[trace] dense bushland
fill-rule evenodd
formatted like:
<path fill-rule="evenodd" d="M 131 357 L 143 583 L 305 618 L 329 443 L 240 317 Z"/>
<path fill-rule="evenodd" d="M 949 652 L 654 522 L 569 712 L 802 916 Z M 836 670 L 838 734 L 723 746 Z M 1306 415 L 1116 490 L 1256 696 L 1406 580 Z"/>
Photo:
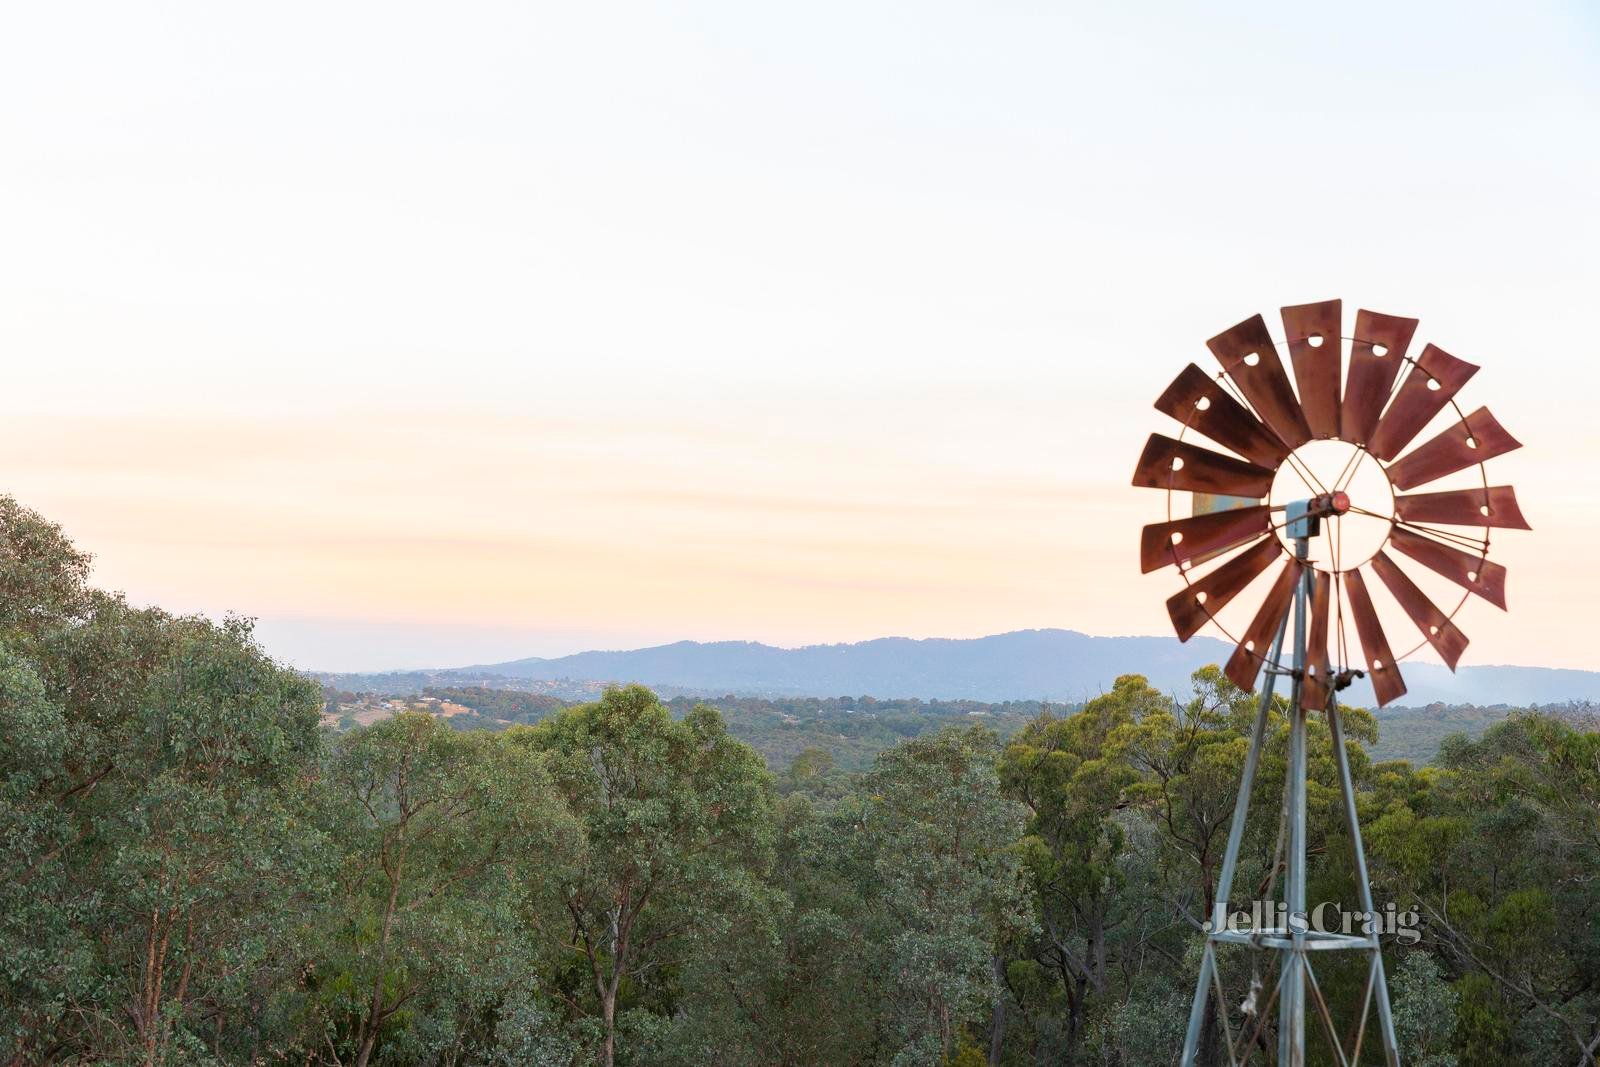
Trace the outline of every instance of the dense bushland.
<path fill-rule="evenodd" d="M 319 726 L 319 688 L 264 656 L 242 619 L 219 624 L 138 607 L 88 586 L 88 562 L 51 523 L 0 497 L 0 1057 L 15 1063 L 580 1064 L 1159 1064 L 1173 1061 L 1196 967 L 1197 922 L 1209 909 L 1254 702 L 1210 668 L 1196 675 L 1196 698 L 1180 706 L 1132 675 L 1072 713 L 1041 709 L 1006 740 L 982 724 L 913 731 L 859 771 L 803 746 L 777 775 L 706 706 L 669 706 L 635 686 L 501 732 L 462 731 L 419 713 L 336 734 Z M 1517 714 L 1476 739 L 1453 738 L 1432 768 L 1369 761 L 1376 721 L 1351 709 L 1349 743 L 1379 898 L 1420 912 L 1421 941 L 1390 948 L 1389 968 L 1409 1064 L 1591 1063 L 1600 1037 L 1600 736 L 1553 717 Z M 1354 905 L 1325 726 L 1312 731 L 1312 898 Z M 1237 897 L 1272 891 L 1279 852 L 1270 814 L 1248 835 Z M 1255 803 L 1270 813 L 1282 788 L 1284 723 L 1279 715 Z M 1352 1002 L 1364 976 L 1334 960 L 1318 976 L 1330 1000 Z M 1244 958 L 1226 960 L 1227 1009 L 1236 1030 L 1252 975 Z"/>

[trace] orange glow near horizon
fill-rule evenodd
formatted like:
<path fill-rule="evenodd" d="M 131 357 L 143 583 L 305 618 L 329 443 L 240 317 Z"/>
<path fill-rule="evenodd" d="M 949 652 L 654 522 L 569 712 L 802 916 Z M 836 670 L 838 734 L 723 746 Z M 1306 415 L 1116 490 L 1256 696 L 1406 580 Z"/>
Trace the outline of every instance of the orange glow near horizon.
<path fill-rule="evenodd" d="M 1135 560 L 1138 527 L 1162 517 L 1160 495 L 1124 487 L 1141 435 L 1161 418 L 1136 414 L 1086 454 L 1085 426 L 1031 419 L 1025 407 L 976 412 L 969 396 L 966 416 L 975 442 L 962 462 L 951 462 L 952 442 L 918 438 L 915 419 L 884 418 L 866 425 L 751 411 L 688 424 L 635 412 L 612 423 L 556 416 L 390 410 L 231 419 L 23 418 L 0 427 L 0 446 L 30 462 L 12 490 L 96 554 L 96 581 L 170 608 L 385 627 L 507 631 L 475 656 L 454 645 L 459 662 L 686 639 L 749 639 L 791 645 L 902 636 L 970 636 L 1053 625 L 1101 634 L 1165 633 L 1164 598 L 1175 589 L 1171 572 L 1141 577 Z M 1501 538 L 1495 552 L 1512 567 L 1512 615 L 1470 603 L 1461 623 L 1475 640 L 1466 662 L 1516 662 L 1584 667 L 1596 664 L 1580 631 L 1563 644 L 1539 620 L 1582 611 L 1581 588 L 1566 580 L 1550 555 L 1584 550 L 1570 517 L 1594 505 L 1571 499 L 1563 513 L 1537 483 L 1521 497 L 1538 531 Z M 330 647 L 325 656 L 290 641 L 289 658 L 319 668 L 449 665 L 452 651 L 429 658 L 404 645 L 385 660 Z M 1056 472 L 1053 455 L 1079 456 Z"/>

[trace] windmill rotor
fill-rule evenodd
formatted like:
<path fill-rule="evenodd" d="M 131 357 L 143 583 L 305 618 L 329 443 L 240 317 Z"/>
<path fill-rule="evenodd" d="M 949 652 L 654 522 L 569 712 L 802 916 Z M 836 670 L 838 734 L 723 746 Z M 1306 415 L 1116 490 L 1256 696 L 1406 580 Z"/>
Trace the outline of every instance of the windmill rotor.
<path fill-rule="evenodd" d="M 1269 639 L 1290 605 L 1296 575 L 1315 570 L 1303 704 L 1319 710 L 1339 674 L 1363 667 L 1381 706 L 1407 691 L 1398 661 L 1429 647 L 1453 671 L 1469 641 L 1454 619 L 1472 595 L 1505 610 L 1505 567 L 1489 558 L 1492 530 L 1529 528 L 1510 485 L 1491 483 L 1485 464 L 1521 446 L 1485 406 L 1465 413 L 1456 396 L 1479 369 L 1430 343 L 1410 355 L 1419 320 L 1359 310 L 1352 334 L 1344 334 L 1340 300 L 1282 308 L 1283 341 L 1276 340 L 1258 313 L 1206 342 L 1220 369 L 1210 374 L 1191 362 L 1161 394 L 1154 407 L 1178 423 L 1176 433 L 1152 433 L 1136 465 L 1133 484 L 1166 492 L 1167 518 L 1143 527 L 1140 546 L 1141 569 L 1147 573 L 1174 566 L 1185 585 L 1166 602 L 1174 630 L 1184 642 L 1209 624 L 1236 646 L 1224 671 L 1239 688 L 1253 689 L 1267 656 Z M 1286 476 L 1325 525 L 1328 559 L 1295 560 L 1289 544 L 1285 503 L 1273 500 Z M 1326 485 L 1306 453 L 1323 442 L 1340 442 L 1350 457 Z M 1359 521 L 1381 529 L 1369 552 L 1341 556 L 1346 524 Z M 1243 625 L 1225 626 L 1219 615 L 1267 574 L 1264 592 L 1238 600 L 1257 607 Z M 1396 656 L 1389 635 L 1407 620 L 1419 637 Z M 1469 485 L 1444 488 L 1451 475 L 1472 479 Z M 1425 588 L 1414 574 L 1431 584 L 1447 583 L 1448 593 Z M 1184 495 L 1194 496 L 1193 512 L 1184 516 Z M 1347 659 L 1359 646 L 1362 660 L 1354 669 Z M 1344 507 L 1333 508 L 1335 493 L 1345 496 Z M 1354 490 L 1358 474 L 1367 491 Z"/>

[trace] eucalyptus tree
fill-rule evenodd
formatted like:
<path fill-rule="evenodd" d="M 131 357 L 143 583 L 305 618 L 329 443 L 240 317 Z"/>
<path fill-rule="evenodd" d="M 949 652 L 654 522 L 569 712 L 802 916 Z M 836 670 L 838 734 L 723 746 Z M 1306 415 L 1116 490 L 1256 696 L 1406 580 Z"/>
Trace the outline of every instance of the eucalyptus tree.
<path fill-rule="evenodd" d="M 1475 741 L 1459 735 L 1446 740 L 1436 767 L 1409 774 L 1388 766 L 1382 802 L 1370 827 L 1375 878 L 1383 895 L 1420 906 L 1423 946 L 1433 951 L 1453 983 L 1456 1013 L 1452 1050 L 1464 1066 L 1504 1062 L 1564 1062 L 1593 1065 L 1600 1056 L 1600 941 L 1595 888 L 1600 856 L 1600 735 L 1547 715 L 1523 713 L 1496 724 Z"/>
<path fill-rule="evenodd" d="M 1116 965 L 1112 945 L 1131 918 L 1122 861 L 1127 831 L 1118 813 L 1126 806 L 1125 793 L 1140 777 L 1112 742 L 1119 730 L 1166 706 L 1167 700 L 1137 676 L 1119 677 L 1112 691 L 1088 702 L 1081 711 L 1064 717 L 1043 714 L 1010 741 L 999 766 L 1002 787 L 1027 808 L 1028 816 L 1021 849 L 1039 932 L 1007 969 L 1025 1012 L 1056 1014 L 1056 1004 L 1064 1023 L 1058 1028 L 1036 1018 L 1034 1038 L 1064 1062 L 1073 1063 L 1093 1008 L 1107 993 L 1108 968 Z"/>
<path fill-rule="evenodd" d="M 556 793 L 539 756 L 497 734 L 453 731 L 440 720 L 421 713 L 406 713 L 342 736 L 333 757 L 327 783 L 342 825 L 339 891 L 326 916 L 306 980 L 322 1031 L 317 1042 L 362 1067 L 380 1053 L 392 1061 L 449 1058 L 493 1042 L 493 1025 L 503 1005 L 537 996 L 540 957 L 527 922 L 541 911 L 541 895 L 582 847 L 581 832 Z"/>
<path fill-rule="evenodd" d="M 771 778 L 757 752 L 729 735 L 717 711 L 701 705 L 677 722 L 649 689 L 631 686 L 609 689 L 597 703 L 565 709 L 536 726 L 512 731 L 512 742 L 541 754 L 558 790 L 583 830 L 583 848 L 572 867 L 562 872 L 560 890 L 567 921 L 562 941 L 583 970 L 567 993 L 573 1016 L 598 1022 L 595 1062 L 606 1067 L 616 1062 L 621 1009 L 628 1000 L 640 1010 L 636 1025 L 648 1031 L 672 1011 L 674 975 L 701 946 L 714 944 L 746 906 L 770 862 L 773 797 Z"/>
<path fill-rule="evenodd" d="M 308 788 L 320 756 L 316 686 L 265 657 L 243 619 L 214 623 L 136 607 L 87 586 L 88 560 L 52 525 L 8 498 L 0 498 L 0 715 L 8 738 L 0 757 L 0 936 L 0 1002 L 10 1029 L 0 1036 L 16 1059 L 132 1060 L 152 1063 L 207 1048 L 213 1055 L 248 1056 L 270 1038 L 271 996 L 293 971 L 295 928 L 318 892 L 322 839 L 308 818 Z"/>
<path fill-rule="evenodd" d="M 1020 898 L 1015 843 L 1023 825 L 1022 807 L 1001 794 L 997 769 L 1000 745 L 996 734 L 981 727 L 951 727 L 912 739 L 880 754 L 863 782 L 865 820 L 878 886 L 880 949 L 887 957 L 889 1014 L 898 1046 L 895 1063 L 946 1062 L 966 1040 L 968 1027 L 982 1027 L 1002 992 L 993 967 L 994 943 L 1002 925 L 1013 922 Z"/>

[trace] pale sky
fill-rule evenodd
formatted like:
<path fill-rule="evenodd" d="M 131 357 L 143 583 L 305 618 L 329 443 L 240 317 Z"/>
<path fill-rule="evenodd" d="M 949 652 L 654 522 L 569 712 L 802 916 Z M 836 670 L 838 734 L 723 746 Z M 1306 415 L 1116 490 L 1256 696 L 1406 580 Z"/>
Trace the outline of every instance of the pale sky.
<path fill-rule="evenodd" d="M 1061 626 L 1098 634 L 1170 633 L 1163 605 L 1177 578 L 1138 574 L 1138 527 L 1164 517 L 1158 495 L 1128 485 L 1144 436 L 1173 427 L 1149 405 L 1186 361 L 1212 367 L 1204 339 L 1256 312 L 1332 297 L 1360 307 L 1421 318 L 1418 336 L 1484 367 L 1460 397 L 1468 410 L 1486 403 L 1527 447 L 1490 465 L 1494 482 L 1514 484 L 1535 532 L 1503 536 L 1511 613 L 1474 601 L 1457 619 L 1473 642 L 1462 662 L 1600 667 L 1593 620 L 1600 593 L 1600 370 L 1593 313 L 1600 287 L 1600 19 L 1593 4 L 1280 5 L 742 3 L 718 4 L 30 4 L 10 11 L 0 46 L 0 348 L 9 356 L 0 427 L 0 488 L 57 520 L 95 557 L 97 582 L 176 610 L 256 615 L 269 650 L 300 666 L 335 669 L 446 665 L 692 638 L 804 643 Z"/>

